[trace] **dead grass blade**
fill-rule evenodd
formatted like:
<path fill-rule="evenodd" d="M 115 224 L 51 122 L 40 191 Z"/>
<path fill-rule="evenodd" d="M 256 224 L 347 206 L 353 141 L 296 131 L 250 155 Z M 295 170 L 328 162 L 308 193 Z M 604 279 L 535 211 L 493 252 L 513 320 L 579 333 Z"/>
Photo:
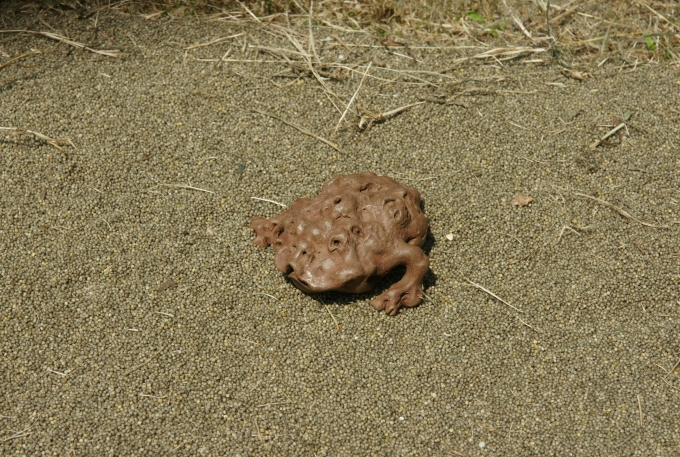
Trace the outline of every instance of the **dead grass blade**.
<path fill-rule="evenodd" d="M 318 73 L 315 68 L 310 55 L 293 35 L 290 31 L 283 29 L 281 30 L 285 36 L 298 51 L 304 59 L 306 64 L 310 71 L 317 80 L 327 94 L 333 95 L 334 97 L 339 98 L 326 84 L 324 80 Z M 336 104 L 333 102 L 334 106 Z"/>
<path fill-rule="evenodd" d="M 524 312 L 520 309 L 515 307 L 499 297 L 495 294 L 486 288 L 466 278 L 466 281 L 475 287 L 483 291 L 515 310 L 521 313 Z"/>
<path fill-rule="evenodd" d="M 201 47 L 209 46 L 215 44 L 231 39 L 239 37 L 247 34 L 247 32 L 243 32 L 237 34 L 224 37 L 215 38 L 205 43 L 201 43 L 197 44 L 184 48 L 186 50 L 190 50 L 195 49 Z"/>
<path fill-rule="evenodd" d="M 301 132 L 322 142 L 326 144 L 344 155 L 344 151 L 340 149 L 337 145 L 301 127 L 278 116 L 264 111 L 253 108 L 252 111 L 256 112 L 263 115 L 276 119 L 296 129 Z"/>
<path fill-rule="evenodd" d="M 571 192 L 575 195 L 595 201 L 609 207 L 617 212 L 622 216 L 627 219 L 632 220 L 640 224 L 648 227 L 657 228 L 670 228 L 666 225 L 656 225 L 644 222 L 634 217 L 624 210 L 608 202 L 598 198 L 585 194 L 577 192 Z"/>
<path fill-rule="evenodd" d="M 599 139 L 590 145 L 590 149 L 594 149 L 604 141 L 608 138 L 613 135 L 621 129 L 625 127 L 626 125 L 625 123 L 621 123 L 618 125 L 613 129 L 608 132 L 603 136 Z"/>
<path fill-rule="evenodd" d="M 42 54 L 44 50 L 33 50 L 35 51 L 30 51 L 22 54 L 13 58 L 6 62 L 1 65 L 0 66 L 0 70 L 10 65 L 11 65 L 24 58 L 33 55 Z"/>
<path fill-rule="evenodd" d="M 164 346 L 152 355 L 146 360 L 138 365 L 134 366 L 125 372 L 124 371 L 123 376 L 126 376 L 132 372 L 144 366 L 152 360 L 162 352 L 166 347 Z"/>
<path fill-rule="evenodd" d="M 251 197 L 251 199 L 272 203 L 280 206 L 287 209 L 288 207 L 288 206 L 282 203 L 269 199 L 257 197 Z"/>
<path fill-rule="evenodd" d="M 45 36 L 45 37 L 62 42 L 74 47 L 87 50 L 94 53 L 111 57 L 117 57 L 120 55 L 120 51 L 115 49 L 111 50 L 100 50 L 94 49 L 82 43 L 77 42 L 67 39 L 67 38 L 57 34 L 49 32 L 34 31 L 26 30 L 2 30 L 0 33 L 26 33 Z"/>
<path fill-rule="evenodd" d="M 350 108 L 354 101 L 362 86 L 363 82 L 371 67 L 372 63 L 373 62 L 370 62 L 365 71 L 360 82 L 355 92 L 351 98 L 337 125 L 335 129 L 336 133 L 345 117 L 346 114 Z"/>
<path fill-rule="evenodd" d="M 59 150 L 64 149 L 59 146 L 61 144 L 70 144 L 72 147 L 77 149 L 71 139 L 67 138 L 52 138 L 35 131 L 30 130 L 26 130 L 14 127 L 0 127 L 0 131 L 1 130 L 11 131 L 11 135 L 20 135 L 26 133 L 30 134 L 39 139 L 51 145 Z"/>
<path fill-rule="evenodd" d="M 195 187 L 190 185 L 182 184 L 169 184 L 163 183 L 152 187 L 147 190 L 150 191 L 152 190 L 150 189 L 154 189 L 158 187 L 172 187 L 190 190 L 193 190 L 207 193 L 214 194 L 214 193 L 215 192 L 204 189 Z"/>
<path fill-rule="evenodd" d="M 679 31 L 680 31 L 680 27 L 658 12 L 645 3 L 643 2 L 635 2 L 642 6 L 646 7 L 648 9 L 657 16 L 669 24 L 675 29 Z"/>
<path fill-rule="evenodd" d="M 391 110 L 387 112 L 377 113 L 373 113 L 365 108 L 359 105 L 357 106 L 360 111 L 364 113 L 360 118 L 359 127 L 360 128 L 368 127 L 372 124 L 376 122 L 381 122 L 402 112 L 409 108 L 426 103 L 426 101 L 420 101 Z"/>
<path fill-rule="evenodd" d="M 237 1 L 244 9 L 256 22 L 261 23 L 261 20 L 245 5 L 240 1 L 238 0 Z"/>
<path fill-rule="evenodd" d="M 567 18 L 577 11 L 578 9 L 582 8 L 587 5 L 593 3 L 592 0 L 582 4 L 578 4 L 554 17 L 550 18 L 550 23 L 557 25 L 563 20 Z"/>
<path fill-rule="evenodd" d="M 332 319 L 335 324 L 337 331 L 340 332 L 341 330 L 341 329 L 337 320 L 335 316 L 331 313 L 330 308 L 326 305 L 324 304 L 328 313 Z"/>
<path fill-rule="evenodd" d="M 497 58 L 500 60 L 514 59 L 520 56 L 531 54 L 536 54 L 545 52 L 549 49 L 545 48 L 516 47 L 515 47 L 505 47 L 501 48 L 497 48 L 472 56 L 476 59 Z"/>

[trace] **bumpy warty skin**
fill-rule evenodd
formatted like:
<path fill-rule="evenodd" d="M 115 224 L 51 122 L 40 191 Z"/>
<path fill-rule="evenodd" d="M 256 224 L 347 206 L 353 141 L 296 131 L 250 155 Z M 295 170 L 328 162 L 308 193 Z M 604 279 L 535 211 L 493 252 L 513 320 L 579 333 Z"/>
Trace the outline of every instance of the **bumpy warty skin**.
<path fill-rule="evenodd" d="M 255 244 L 263 248 L 272 245 L 276 251 L 276 266 L 300 289 L 309 293 L 328 291 L 356 293 L 369 291 L 394 267 L 402 265 L 407 268 L 403 278 L 370 303 L 376 308 L 393 316 L 401 306 L 417 306 L 422 300 L 422 281 L 429 268 L 429 260 L 421 248 L 428 233 L 428 221 L 422 211 L 420 193 L 412 187 L 401 184 L 387 176 L 378 176 L 370 171 L 359 174 L 340 175 L 324 185 L 319 196 L 313 199 L 297 199 L 290 208 L 270 219 L 255 217 L 250 224 L 256 233 Z"/>

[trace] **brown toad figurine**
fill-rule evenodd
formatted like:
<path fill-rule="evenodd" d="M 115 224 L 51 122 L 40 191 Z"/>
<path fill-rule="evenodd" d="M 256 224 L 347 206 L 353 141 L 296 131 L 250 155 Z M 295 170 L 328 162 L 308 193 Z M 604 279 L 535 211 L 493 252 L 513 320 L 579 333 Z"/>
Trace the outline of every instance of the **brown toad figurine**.
<path fill-rule="evenodd" d="M 403 278 L 371 302 L 372 307 L 394 316 L 401 306 L 412 307 L 422 302 L 422 282 L 429 266 L 429 259 L 421 248 L 428 232 L 428 221 L 421 209 L 420 193 L 412 187 L 400 184 L 387 176 L 378 176 L 370 171 L 359 174 L 340 175 L 324 185 L 319 196 L 313 199 L 302 198 L 295 201 L 289 209 L 270 219 L 254 217 L 250 225 L 257 235 L 253 242 L 263 248 L 272 244 L 276 251 L 276 267 L 291 279 L 298 288 L 309 293 L 327 291 L 358 293 L 369 291 L 394 267 L 404 264 L 406 272 Z"/>

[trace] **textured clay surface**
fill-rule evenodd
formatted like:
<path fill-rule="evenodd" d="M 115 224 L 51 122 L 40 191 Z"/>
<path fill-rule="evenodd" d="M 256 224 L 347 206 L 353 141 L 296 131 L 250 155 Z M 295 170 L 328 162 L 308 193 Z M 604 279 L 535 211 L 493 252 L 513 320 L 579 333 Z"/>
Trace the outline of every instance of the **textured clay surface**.
<path fill-rule="evenodd" d="M 292 207 L 272 219 L 254 217 L 251 224 L 257 235 L 253 242 L 260 247 L 271 245 L 276 249 L 276 267 L 288 276 L 297 287 L 306 292 L 335 291 L 357 293 L 368 291 L 394 267 L 402 265 L 407 268 L 403 278 L 371 302 L 373 307 L 394 315 L 401 306 L 413 307 L 421 303 L 423 278 L 428 270 L 429 260 L 421 248 L 427 235 L 428 221 L 421 209 L 419 191 L 385 176 L 378 176 L 370 171 L 359 174 L 340 175 L 324 185 L 319 196 L 313 199 L 302 198 L 295 201 Z"/>

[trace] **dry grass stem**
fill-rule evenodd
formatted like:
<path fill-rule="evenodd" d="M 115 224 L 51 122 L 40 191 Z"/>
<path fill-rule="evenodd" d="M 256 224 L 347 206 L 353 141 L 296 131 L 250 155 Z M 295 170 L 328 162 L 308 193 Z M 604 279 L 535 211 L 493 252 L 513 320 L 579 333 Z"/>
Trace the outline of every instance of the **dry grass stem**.
<path fill-rule="evenodd" d="M 343 47 L 349 52 L 351 52 L 351 50 L 347 43 L 341 39 L 338 35 L 334 34 L 331 34 L 331 37 L 334 39 Z"/>
<path fill-rule="evenodd" d="M 666 375 L 665 377 L 664 375 L 664 380 L 668 378 L 680 365 L 680 358 L 671 368 Z M 680 305 L 680 302 L 679 303 Z"/>
<path fill-rule="evenodd" d="M 555 24 L 559 24 L 562 20 L 567 18 L 577 11 L 578 9 L 591 3 L 593 3 L 592 0 L 582 4 L 578 4 L 575 6 L 565 11 L 550 19 L 550 23 Z M 570 2 L 570 4 L 574 2 Z"/>
<path fill-rule="evenodd" d="M 361 74 L 362 76 L 365 74 L 358 70 L 358 68 L 339 64 L 330 64 L 329 67 L 332 68 L 337 68 L 346 70 L 355 73 Z M 395 83 L 399 79 L 391 79 L 393 80 L 383 78 L 373 75 L 368 75 L 367 73 L 366 77 L 379 81 L 390 83 Z M 377 68 L 383 69 L 379 67 L 375 67 L 374 70 Z"/>
<path fill-rule="evenodd" d="M 520 29 L 530 40 L 534 41 L 534 40 L 531 34 L 525 27 L 522 21 L 516 16 L 514 16 L 513 19 Z"/>
<path fill-rule="evenodd" d="M 201 47 L 209 46 L 215 44 L 231 39 L 242 36 L 247 34 L 247 32 L 243 32 L 237 34 L 224 37 L 215 38 L 205 43 L 201 43 L 197 44 L 184 48 L 186 50 L 190 50 L 195 49 Z"/>
<path fill-rule="evenodd" d="M 643 427 L 643 416 L 641 404 L 641 398 L 639 394 L 638 393 L 637 397 L 639 409 L 639 415 L 640 427 Z"/>
<path fill-rule="evenodd" d="M 312 28 L 313 16 L 313 0 L 310 0 L 310 5 L 308 17 L 308 34 L 310 54 L 314 57 L 315 63 L 319 63 L 320 61 L 316 51 L 314 36 Z"/>
<path fill-rule="evenodd" d="M 26 30 L 0 30 L 0 33 L 26 33 L 45 36 L 45 37 L 62 42 L 74 47 L 87 50 L 94 53 L 110 57 L 117 57 L 120 55 L 120 51 L 116 49 L 108 50 L 100 50 L 91 48 L 84 44 L 67 39 L 67 38 L 57 34 L 49 32 L 34 31 Z"/>
<path fill-rule="evenodd" d="M 370 69 L 373 62 L 370 62 L 365 71 L 356 90 L 348 103 L 346 108 L 341 117 L 335 129 L 336 133 L 340 126 L 345 117 L 345 116 L 353 103 L 356 97 L 360 90 L 364 80 Z"/>
<path fill-rule="evenodd" d="M 517 316 L 518 320 L 524 325 L 533 330 L 539 333 L 541 332 L 535 328 L 527 323 Z"/>
<path fill-rule="evenodd" d="M 42 54 L 44 50 L 33 50 L 19 55 L 0 65 L 0 70 L 10 65 L 11 65 L 24 58 L 33 55 Z"/>
<path fill-rule="evenodd" d="M 644 6 L 657 16 L 669 24 L 675 29 L 679 31 L 680 31 L 680 27 L 658 12 L 645 3 L 640 1 L 641 2 L 636 2 L 640 5 Z"/>
<path fill-rule="evenodd" d="M 556 244 L 559 244 L 564 233 L 567 229 L 571 231 L 577 235 L 577 236 L 581 236 L 580 235 L 576 230 L 571 227 L 567 225 L 564 225 L 561 230 L 557 241 Z"/>
<path fill-rule="evenodd" d="M 326 93 L 334 96 L 339 99 L 339 98 L 326 84 L 324 80 L 318 73 L 310 56 L 308 52 L 305 52 L 304 47 L 300 43 L 293 35 L 291 30 L 280 29 L 285 36 L 301 54 L 307 65 L 310 71 Z M 335 104 L 329 96 L 329 98 L 335 106 Z M 318 62 L 318 55 L 316 58 Z"/>
<path fill-rule="evenodd" d="M 273 402 L 260 405 L 257 405 L 258 408 L 260 408 L 278 405 L 288 404 L 291 402 L 289 401 L 282 401 L 278 402 Z"/>
<path fill-rule="evenodd" d="M 152 187 L 147 190 L 150 191 L 152 190 L 150 189 L 154 189 L 158 187 L 171 187 L 190 190 L 193 190 L 207 193 L 214 194 L 214 192 L 209 190 L 204 189 L 195 187 L 190 185 L 180 184 L 169 184 L 163 183 Z"/>
<path fill-rule="evenodd" d="M 512 122 L 510 121 L 508 121 L 508 123 L 514 126 L 524 130 L 527 130 L 527 128 L 520 125 Z"/>
<path fill-rule="evenodd" d="M 626 126 L 626 124 L 625 123 L 621 123 L 608 132 L 603 136 L 599 139 L 590 145 L 590 149 L 594 149 L 604 141 Z"/>
<path fill-rule="evenodd" d="M 25 430 L 20 432 L 15 433 L 15 434 L 5 438 L 1 439 L 0 442 L 4 442 L 15 439 L 31 435 L 32 433 L 33 432 L 28 429 Z"/>
<path fill-rule="evenodd" d="M 1 130 L 9 131 L 11 135 L 20 135 L 24 133 L 31 134 L 36 138 L 46 142 L 59 150 L 63 149 L 58 145 L 63 144 L 70 144 L 72 147 L 77 149 L 71 139 L 67 138 L 52 138 L 35 131 L 30 130 L 26 130 L 14 127 L 0 127 L 0 131 Z"/>
<path fill-rule="evenodd" d="M 542 53 L 547 51 L 547 48 L 514 47 L 506 47 L 502 48 L 496 48 L 473 56 L 474 59 L 497 58 L 503 58 L 499 60 L 507 60 L 516 58 L 524 55 Z"/>
<path fill-rule="evenodd" d="M 262 292 L 257 292 L 254 294 L 260 295 L 264 295 L 268 297 L 278 301 L 278 298 L 270 294 Z"/>
<path fill-rule="evenodd" d="M 324 304 L 328 313 L 332 319 L 339 333 L 341 330 L 339 324 L 335 316 L 332 314 L 328 305 Z"/>
<path fill-rule="evenodd" d="M 259 343 L 259 342 L 251 340 L 247 338 L 237 335 L 235 335 L 237 338 L 248 343 L 258 345 Z M 258 383 L 250 390 L 254 390 L 259 384 L 259 380 Z"/>
<path fill-rule="evenodd" d="M 486 288 L 466 278 L 466 281 L 475 287 L 483 291 L 515 310 L 521 313 L 523 312 L 522 310 L 515 307 L 499 297 L 495 294 Z"/>
<path fill-rule="evenodd" d="M 229 59 L 225 58 L 217 59 L 202 59 L 200 58 L 195 61 L 206 62 L 218 62 L 222 61 L 222 62 L 245 63 L 267 63 L 280 64 L 283 63 L 279 60 L 267 60 L 245 59 Z"/>
<path fill-rule="evenodd" d="M 403 106 L 386 112 L 380 113 L 373 113 L 358 104 L 357 108 L 364 114 L 360 117 L 359 128 L 366 128 L 376 122 L 381 122 L 402 112 L 409 108 L 420 105 L 426 103 L 425 101 L 418 102 Z"/>
<path fill-rule="evenodd" d="M 285 59 L 285 56 L 281 54 L 289 54 L 304 57 L 309 57 L 309 54 L 293 50 L 282 48 L 278 48 L 267 46 L 262 46 L 258 45 L 249 47 L 253 49 L 257 49 L 269 52 L 275 54 L 275 55 Z M 274 62 L 282 63 L 280 60 Z M 291 62 L 287 60 L 288 64 Z"/>
<path fill-rule="evenodd" d="M 288 206 L 282 203 L 272 200 L 264 198 L 256 197 L 251 197 L 251 199 L 267 202 L 275 204 L 280 206 L 284 208 L 288 208 Z"/>
<path fill-rule="evenodd" d="M 245 5 L 240 1 L 238 0 L 237 1 L 243 8 L 256 22 L 261 23 L 261 20 Z"/>
<path fill-rule="evenodd" d="M 138 365 L 134 366 L 122 374 L 125 376 L 138 369 L 146 365 L 147 364 L 162 352 L 166 347 L 163 347 L 160 349 L 152 355 L 146 360 Z"/>
<path fill-rule="evenodd" d="M 609 207 L 616 211 L 622 216 L 627 219 L 632 220 L 642 225 L 654 228 L 670 228 L 666 225 L 656 225 L 644 222 L 634 217 L 628 213 L 624 210 L 608 202 L 598 198 L 585 194 L 577 192 L 571 192 L 575 195 L 590 199 L 597 202 Z"/>
<path fill-rule="evenodd" d="M 145 397 L 157 399 L 164 399 L 168 397 L 168 395 L 160 396 L 153 395 L 140 393 L 139 396 L 141 397 Z"/>
<path fill-rule="evenodd" d="M 159 314 L 169 317 L 174 318 L 174 315 L 170 313 L 155 311 L 153 312 Z"/>
<path fill-rule="evenodd" d="M 311 137 L 315 138 L 331 147 L 340 153 L 344 154 L 344 152 L 335 144 L 307 130 L 276 115 L 260 110 L 253 108 L 252 111 L 256 112 L 263 115 L 271 117 L 280 121 L 290 126 Z"/>
<path fill-rule="evenodd" d="M 46 370 L 50 372 L 58 375 L 64 377 L 68 375 L 71 370 L 68 370 L 64 372 L 60 372 L 49 368 L 45 367 Z"/>

